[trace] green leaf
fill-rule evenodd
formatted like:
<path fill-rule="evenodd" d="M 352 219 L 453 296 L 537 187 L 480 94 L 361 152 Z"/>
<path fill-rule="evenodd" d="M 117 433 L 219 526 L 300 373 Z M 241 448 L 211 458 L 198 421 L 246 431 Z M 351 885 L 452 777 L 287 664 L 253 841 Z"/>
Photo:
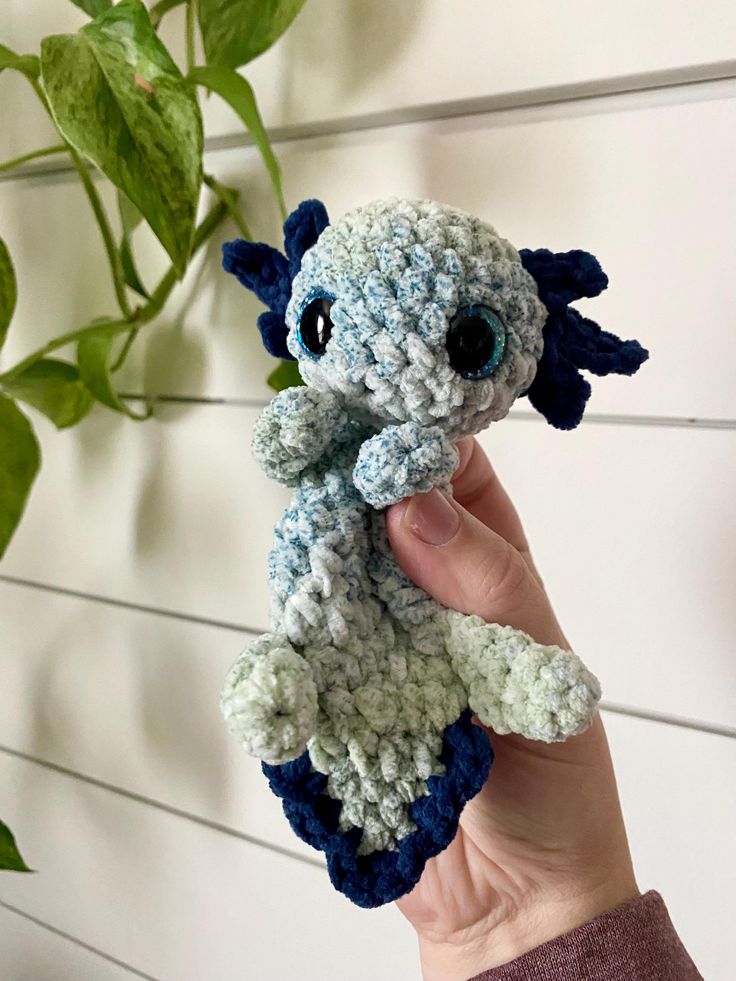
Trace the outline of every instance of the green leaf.
<path fill-rule="evenodd" d="M 31 55 L 19 55 L 0 43 L 0 73 L 6 68 L 10 68 L 18 71 L 25 75 L 30 79 L 37 79 L 40 72 L 40 65 L 38 57 Z"/>
<path fill-rule="evenodd" d="M 44 414 L 60 429 L 74 425 L 87 413 L 92 403 L 92 398 L 90 393 L 81 381 L 79 371 L 74 365 L 55 359 L 41 359 L 20 373 L 4 380 L 0 385 L 6 393 L 34 407 Z"/>
<path fill-rule="evenodd" d="M 117 195 L 120 218 L 124 234 L 129 235 L 139 226 L 143 219 L 143 217 L 140 211 L 120 189 Z"/>
<path fill-rule="evenodd" d="M 259 112 L 253 90 L 248 81 L 232 69 L 214 66 L 194 68 L 189 74 L 189 80 L 217 93 L 231 106 L 245 124 L 261 154 L 271 179 L 272 185 L 283 216 L 286 212 L 282 189 L 279 164 L 273 152 Z"/>
<path fill-rule="evenodd" d="M 124 280 L 126 284 L 143 298 L 150 299 L 150 296 L 138 273 L 129 240 L 125 238 L 121 241 L 120 252 L 120 257 Z"/>
<path fill-rule="evenodd" d="M 4 822 L 0 821 L 0 869 L 5 870 L 24 872 L 32 872 L 23 859 L 18 849 L 13 835 L 10 829 Z"/>
<path fill-rule="evenodd" d="M 111 373 L 112 350 L 116 339 L 122 334 L 132 329 L 130 325 L 122 324 L 101 324 L 94 331 L 90 331 L 77 345 L 77 361 L 82 381 L 97 400 L 108 407 L 137 420 L 148 418 L 150 410 L 143 414 L 137 413 L 122 401 L 114 390 Z"/>
<path fill-rule="evenodd" d="M 139 209 L 170 256 L 179 275 L 184 273 L 190 253 L 202 175 L 203 131 L 200 111 L 195 95 L 151 26 L 147 10 L 139 0 L 123 0 L 73 35 L 57 35 L 43 39 L 41 59 L 43 83 L 55 120 L 65 138 L 81 153 L 90 159 Z"/>
<path fill-rule="evenodd" d="M 206 58 L 208 64 L 234 68 L 244 65 L 270 47 L 285 31 L 304 5 L 305 0 L 198 0 L 198 16 Z"/>
<path fill-rule="evenodd" d="M 123 192 L 118 191 L 118 205 L 123 233 L 120 246 L 120 255 L 124 278 L 127 285 L 145 299 L 150 299 L 150 295 L 146 289 L 137 270 L 132 249 L 131 234 L 144 218 L 138 209 L 127 197 Z"/>
<path fill-rule="evenodd" d="M 267 382 L 269 386 L 278 392 L 290 387 L 303 386 L 304 382 L 300 374 L 297 361 L 292 361 L 282 360 L 273 372 L 268 376 Z"/>
<path fill-rule="evenodd" d="M 17 299 L 17 284 L 14 270 L 10 255 L 4 241 L 0 238 L 0 349 L 3 344 L 14 312 Z"/>
<path fill-rule="evenodd" d="M 95 18 L 100 14 L 109 9 L 112 5 L 112 0 L 71 0 L 71 2 L 81 9 L 91 17 Z"/>
<path fill-rule="evenodd" d="M 0 558 L 4 554 L 23 512 L 27 498 L 40 464 L 40 450 L 31 424 L 10 398 L 0 395 Z"/>

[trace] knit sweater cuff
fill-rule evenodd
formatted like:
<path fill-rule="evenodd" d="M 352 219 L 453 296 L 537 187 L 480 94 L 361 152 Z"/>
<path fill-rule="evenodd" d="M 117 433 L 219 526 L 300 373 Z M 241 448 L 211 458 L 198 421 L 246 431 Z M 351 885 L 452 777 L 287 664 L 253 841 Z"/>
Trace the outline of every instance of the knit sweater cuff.
<path fill-rule="evenodd" d="M 513 961 L 481 973 L 470 981 L 703 981 L 701 976 L 683 946 L 675 930 L 661 896 L 656 891 L 650 891 L 642 896 L 601 915 L 593 920 L 528 952 Z"/>

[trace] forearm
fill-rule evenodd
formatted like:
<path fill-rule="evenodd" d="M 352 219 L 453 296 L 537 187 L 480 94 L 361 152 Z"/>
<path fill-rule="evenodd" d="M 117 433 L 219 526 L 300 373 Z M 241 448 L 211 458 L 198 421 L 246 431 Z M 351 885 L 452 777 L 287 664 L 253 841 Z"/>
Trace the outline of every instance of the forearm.
<path fill-rule="evenodd" d="M 678 937 L 661 896 L 653 890 L 588 920 L 566 932 L 536 946 L 514 959 L 499 964 L 503 949 L 496 946 L 496 955 L 490 962 L 498 965 L 474 975 L 471 981 L 699 981 L 703 979 Z M 466 979 L 469 975 L 463 967 L 453 968 L 449 962 L 442 968 L 438 967 L 437 952 L 426 952 L 423 958 L 426 979 L 434 977 Z M 483 956 L 483 947 L 479 944 L 474 956 Z M 545 923 L 541 920 L 537 927 L 544 932 Z"/>

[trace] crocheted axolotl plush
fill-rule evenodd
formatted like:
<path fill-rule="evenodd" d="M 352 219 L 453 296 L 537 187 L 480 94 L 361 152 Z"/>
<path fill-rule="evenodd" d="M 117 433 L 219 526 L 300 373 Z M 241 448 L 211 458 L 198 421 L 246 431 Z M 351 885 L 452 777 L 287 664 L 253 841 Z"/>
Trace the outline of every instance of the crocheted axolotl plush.
<path fill-rule="evenodd" d="M 535 740 L 562 740 L 588 727 L 600 696 L 599 683 L 574 653 L 537 642 L 518 630 L 445 609 L 407 579 L 392 556 L 385 529 L 385 507 L 436 486 L 448 491 L 459 458 L 454 443 L 504 417 L 521 394 L 557 428 L 572 428 L 579 422 L 591 388 L 578 372 L 633 374 L 648 354 L 634 341 L 621 341 L 569 307 L 570 301 L 599 294 L 608 283 L 595 257 L 585 252 L 516 251 L 491 226 L 458 210 L 428 201 L 391 200 L 355 209 L 331 226 L 321 203 L 307 200 L 285 221 L 285 255 L 266 245 L 237 241 L 224 246 L 225 267 L 271 308 L 258 319 L 265 346 L 277 357 L 296 359 L 306 387 L 287 388 L 275 397 L 255 425 L 252 451 L 267 475 L 295 490 L 277 527 L 268 569 L 272 593 L 271 630 L 250 643 L 228 675 L 220 703 L 229 726 L 249 753 L 264 761 L 263 769 L 296 834 L 326 854 L 332 883 L 358 905 L 372 907 L 397 898 L 415 886 L 427 860 L 451 843 L 463 806 L 485 784 L 493 753 L 485 731 L 470 720 L 473 715 L 497 733 L 518 733 Z"/>

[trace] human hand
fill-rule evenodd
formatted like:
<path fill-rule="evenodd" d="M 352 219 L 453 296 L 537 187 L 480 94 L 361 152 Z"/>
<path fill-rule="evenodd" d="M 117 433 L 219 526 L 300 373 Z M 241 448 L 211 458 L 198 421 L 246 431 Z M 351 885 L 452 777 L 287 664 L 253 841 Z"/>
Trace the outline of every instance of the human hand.
<path fill-rule="evenodd" d="M 607 742 L 599 715 L 589 729 L 565 742 L 548 744 L 512 735 L 491 735 L 495 758 L 487 785 L 465 806 L 457 835 L 447 850 L 428 862 L 419 884 L 396 904 L 417 930 L 424 981 L 461 981 L 506 962 L 638 895 Z M 446 607 L 526 631 L 537 641 L 569 649 L 532 559 L 518 515 L 476 440 L 466 439 L 459 444 L 460 464 L 453 478 L 454 502 L 436 490 L 393 505 L 386 515 L 391 547 L 406 575 Z"/>

